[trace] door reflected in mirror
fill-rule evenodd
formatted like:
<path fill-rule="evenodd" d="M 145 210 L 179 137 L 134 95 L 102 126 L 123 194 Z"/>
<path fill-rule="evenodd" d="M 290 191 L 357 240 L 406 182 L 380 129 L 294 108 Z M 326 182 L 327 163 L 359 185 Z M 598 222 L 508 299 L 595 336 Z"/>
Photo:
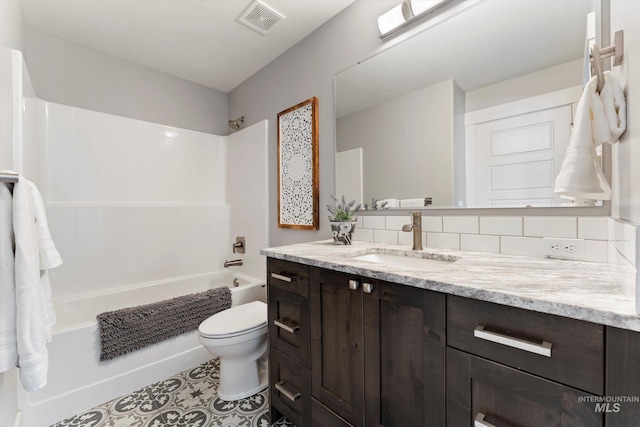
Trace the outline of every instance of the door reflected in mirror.
<path fill-rule="evenodd" d="M 403 40 L 336 75 L 336 192 L 370 205 L 372 198 L 388 201 L 387 207 L 418 207 L 423 199 L 430 198 L 434 207 L 511 207 L 576 205 L 553 194 L 553 185 L 566 151 L 574 111 L 588 73 L 587 45 L 595 41 L 600 2 L 587 0 L 558 0 L 541 2 L 537 0 L 486 0 L 477 2 L 462 2 L 450 11 L 451 15 L 434 25 Z"/>

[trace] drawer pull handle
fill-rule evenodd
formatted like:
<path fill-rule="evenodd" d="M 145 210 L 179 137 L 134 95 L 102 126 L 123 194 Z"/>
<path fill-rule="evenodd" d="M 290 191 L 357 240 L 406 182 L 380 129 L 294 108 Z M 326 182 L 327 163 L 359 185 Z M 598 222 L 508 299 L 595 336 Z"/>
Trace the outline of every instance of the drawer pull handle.
<path fill-rule="evenodd" d="M 277 382 L 274 386 L 277 391 L 278 391 L 288 399 L 293 402 L 295 402 L 298 398 L 302 397 L 300 393 L 293 393 L 288 390 L 284 387 L 285 381 L 279 381 L 281 382 Z"/>
<path fill-rule="evenodd" d="M 372 293 L 373 289 L 373 284 L 369 283 L 363 283 L 363 292 L 366 293 Z"/>
<path fill-rule="evenodd" d="M 485 415 L 481 413 L 478 413 L 474 421 L 474 427 L 496 427 L 495 425 L 484 421 Z"/>
<path fill-rule="evenodd" d="M 283 319 L 275 319 L 273 322 L 275 326 L 284 330 L 291 333 L 294 333 L 300 329 L 300 326 L 298 325 L 291 326 L 286 324 Z"/>
<path fill-rule="evenodd" d="M 354 291 L 358 289 L 360 285 L 359 281 L 351 279 L 349 281 L 349 289 L 354 290 Z"/>
<path fill-rule="evenodd" d="M 292 283 L 292 281 L 296 279 L 296 277 L 295 276 L 291 277 L 275 273 L 271 273 L 271 277 L 285 282 Z"/>
<path fill-rule="evenodd" d="M 541 344 L 489 331 L 485 330 L 484 326 L 478 324 L 474 331 L 474 337 L 501 344 L 511 347 L 537 354 L 548 357 L 551 357 L 552 343 L 544 341 Z"/>

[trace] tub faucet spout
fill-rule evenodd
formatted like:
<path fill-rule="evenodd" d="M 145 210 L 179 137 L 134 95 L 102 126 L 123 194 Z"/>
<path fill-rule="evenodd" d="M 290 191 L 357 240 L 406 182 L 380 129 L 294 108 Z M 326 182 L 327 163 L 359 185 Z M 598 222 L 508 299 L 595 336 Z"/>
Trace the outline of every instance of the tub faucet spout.
<path fill-rule="evenodd" d="M 422 241 L 422 216 L 421 212 L 413 212 L 412 215 L 412 224 L 403 225 L 402 231 L 413 231 L 413 245 L 412 250 L 423 250 Z"/>
<path fill-rule="evenodd" d="M 234 260 L 229 260 L 231 261 L 225 260 L 224 267 L 225 268 L 227 268 L 231 266 L 239 266 L 243 265 L 243 263 L 241 259 L 238 259 Z"/>

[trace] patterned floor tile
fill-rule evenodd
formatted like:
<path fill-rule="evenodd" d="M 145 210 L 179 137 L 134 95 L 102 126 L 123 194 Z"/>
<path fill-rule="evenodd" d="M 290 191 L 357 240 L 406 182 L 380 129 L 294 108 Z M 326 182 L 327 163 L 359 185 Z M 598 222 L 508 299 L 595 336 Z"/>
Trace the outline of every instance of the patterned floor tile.
<path fill-rule="evenodd" d="M 269 427 L 268 411 L 269 407 L 268 389 L 245 399 L 231 402 L 223 401 L 217 397 L 219 382 L 219 360 L 215 359 L 134 392 L 111 401 L 71 418 L 59 422 L 50 427 Z M 296 427 L 292 422 L 282 419 L 273 424 L 274 427 Z"/>

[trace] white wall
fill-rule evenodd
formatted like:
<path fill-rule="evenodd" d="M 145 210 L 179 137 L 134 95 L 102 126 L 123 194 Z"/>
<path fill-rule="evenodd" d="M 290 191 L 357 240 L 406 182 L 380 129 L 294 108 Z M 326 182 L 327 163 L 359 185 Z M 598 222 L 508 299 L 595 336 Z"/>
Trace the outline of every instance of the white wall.
<path fill-rule="evenodd" d="M 225 156 L 221 137 L 47 102 L 40 102 L 39 177 L 37 184 L 45 200 L 51 232 L 64 261 L 62 266 L 50 272 L 54 299 L 77 296 L 155 280 L 220 270 L 226 254 L 229 229 L 229 208 L 225 203 Z"/>
<path fill-rule="evenodd" d="M 358 112 L 339 118 L 336 125 L 336 143 L 339 151 L 363 147 L 364 200 L 393 198 L 404 199 L 432 197 L 434 206 L 453 206 L 453 105 L 455 84 L 451 79 L 398 97 Z M 407 168 L 406 165 L 421 166 Z"/>
<path fill-rule="evenodd" d="M 0 46 L 7 47 L 25 52 L 25 25 L 22 12 L 22 7 L 19 0 L 2 0 L 0 3 Z"/>
<path fill-rule="evenodd" d="M 227 95 L 219 91 L 174 77 L 167 74 L 53 37 L 28 28 L 26 32 L 27 63 L 36 92 L 41 99 L 58 103 L 176 127 L 221 135 L 227 135 Z"/>
<path fill-rule="evenodd" d="M 258 278 L 266 278 L 266 258 L 259 253 L 261 249 L 269 246 L 268 212 L 269 190 L 268 179 L 269 175 L 268 164 L 268 122 L 265 120 L 222 138 L 226 150 L 227 166 L 227 203 L 230 207 L 230 239 L 227 246 L 227 259 L 243 259 L 243 267 L 228 267 L 233 271 L 237 271 Z M 236 236 L 243 236 L 246 240 L 245 254 L 233 253 L 231 244 L 235 242 Z"/>
<path fill-rule="evenodd" d="M 617 74 L 625 90 L 627 105 L 627 130 L 618 143 L 613 148 L 612 195 L 612 216 L 640 224 L 640 55 L 640 28 L 638 24 L 640 20 L 640 2 L 632 0 L 611 0 L 611 35 L 620 30 L 624 30 L 624 59 L 620 67 L 614 67 L 613 71 Z"/>
<path fill-rule="evenodd" d="M 229 93 L 229 117 L 244 115 L 248 125 L 266 119 L 270 121 L 269 137 L 270 195 L 270 246 L 329 238 L 330 231 L 324 208 L 335 188 L 335 132 L 333 75 L 364 58 L 381 45 L 376 26 L 377 17 L 397 4 L 398 0 L 366 0 L 355 2 L 306 38 L 266 66 Z M 277 132 L 276 119 L 278 113 L 313 96 L 319 97 L 319 141 L 320 219 L 321 231 L 282 229 L 277 227 Z"/>

